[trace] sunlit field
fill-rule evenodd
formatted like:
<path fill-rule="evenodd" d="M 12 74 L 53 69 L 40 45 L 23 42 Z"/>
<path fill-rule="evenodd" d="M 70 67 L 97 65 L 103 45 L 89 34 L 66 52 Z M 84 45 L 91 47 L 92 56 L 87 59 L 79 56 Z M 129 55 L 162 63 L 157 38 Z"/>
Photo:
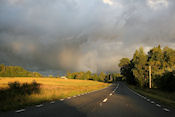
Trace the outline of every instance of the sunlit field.
<path fill-rule="evenodd" d="M 37 81 L 35 82 L 40 84 L 39 90 L 40 89 L 39 93 L 33 93 L 25 95 L 21 94 L 16 96 L 12 96 L 16 94 L 12 94 L 11 93 L 11 92 L 14 93 L 13 91 L 10 92 L 10 94 L 6 93 L 4 93 L 6 96 L 3 98 L 1 94 L 0 102 L 0 110 L 8 110 L 22 107 L 28 105 L 39 104 L 39 103 L 53 100 L 65 98 L 71 96 L 77 95 L 82 93 L 89 92 L 95 90 L 96 90 L 109 86 L 110 84 L 100 82 L 84 80 L 75 80 L 69 79 L 51 78 L 27 78 L 23 77 L 17 78 L 6 78 L 2 77 L 4 78 L 0 78 L 0 88 L 1 92 L 0 93 L 2 93 L 3 90 L 7 90 L 9 87 L 8 83 L 17 81 L 21 84 L 26 83 L 30 84 L 34 81 Z M 8 94 L 10 96 L 12 97 L 7 97 Z"/>

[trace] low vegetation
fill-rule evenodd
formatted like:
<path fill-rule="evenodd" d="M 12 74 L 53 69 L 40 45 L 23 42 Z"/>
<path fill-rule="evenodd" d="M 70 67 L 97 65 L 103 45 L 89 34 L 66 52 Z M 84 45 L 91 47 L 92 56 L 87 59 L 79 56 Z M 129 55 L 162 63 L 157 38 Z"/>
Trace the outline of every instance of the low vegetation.
<path fill-rule="evenodd" d="M 0 80 L 0 110 L 4 111 L 23 107 L 29 105 L 37 104 L 48 101 L 55 100 L 68 97 L 71 96 L 100 89 L 109 86 L 109 84 L 95 81 L 81 80 L 66 79 L 54 78 L 30 78 L 26 77 L 12 78 L 1 77 Z"/>

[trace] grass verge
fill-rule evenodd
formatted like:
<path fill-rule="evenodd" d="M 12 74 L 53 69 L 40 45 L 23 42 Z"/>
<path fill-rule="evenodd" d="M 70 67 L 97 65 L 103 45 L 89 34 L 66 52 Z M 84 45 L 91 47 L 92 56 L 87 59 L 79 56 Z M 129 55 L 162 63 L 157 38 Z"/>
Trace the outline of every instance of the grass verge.
<path fill-rule="evenodd" d="M 104 88 L 110 85 L 111 84 L 94 81 L 82 80 L 63 79 L 57 78 L 24 78 L 26 77 L 20 78 L 1 78 L 0 76 L 0 110 L 2 111 L 6 111 L 25 107 L 26 106 L 38 104 L 50 101 L 64 98 L 69 97 L 80 94 Z M 11 83 L 11 85 L 7 84 Z"/>
<path fill-rule="evenodd" d="M 160 103 L 173 108 L 175 109 L 175 92 L 166 92 L 156 89 L 152 89 L 144 88 L 146 89 L 141 89 L 135 86 L 131 85 L 128 85 L 127 83 L 128 87 L 137 92 L 140 94 L 153 99 L 154 100 Z"/>

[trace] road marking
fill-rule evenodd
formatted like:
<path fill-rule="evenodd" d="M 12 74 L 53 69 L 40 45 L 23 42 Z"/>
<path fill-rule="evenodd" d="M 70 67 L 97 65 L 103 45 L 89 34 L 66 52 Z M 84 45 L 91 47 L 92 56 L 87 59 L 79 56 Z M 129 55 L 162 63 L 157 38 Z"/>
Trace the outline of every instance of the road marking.
<path fill-rule="evenodd" d="M 156 102 L 152 101 L 150 102 L 153 104 Z"/>
<path fill-rule="evenodd" d="M 24 110 L 26 109 L 21 109 L 14 112 L 18 113 L 26 111 Z"/>
<path fill-rule="evenodd" d="M 156 105 L 157 107 L 161 107 L 161 105 L 157 104 Z"/>
<path fill-rule="evenodd" d="M 164 111 L 169 112 L 170 110 L 166 108 L 163 108 Z"/>
<path fill-rule="evenodd" d="M 67 97 L 67 99 L 71 99 L 71 97 Z"/>
<path fill-rule="evenodd" d="M 106 98 L 102 101 L 105 102 L 107 101 L 107 98 Z"/>
<path fill-rule="evenodd" d="M 42 104 L 38 104 L 40 105 L 36 105 L 36 107 L 42 107 L 44 105 Z"/>
<path fill-rule="evenodd" d="M 53 104 L 56 102 L 54 101 L 49 102 L 52 104 Z"/>
<path fill-rule="evenodd" d="M 60 101 L 63 101 L 65 99 L 60 99 Z"/>
<path fill-rule="evenodd" d="M 108 94 L 111 96 L 112 96 L 112 93 Z"/>

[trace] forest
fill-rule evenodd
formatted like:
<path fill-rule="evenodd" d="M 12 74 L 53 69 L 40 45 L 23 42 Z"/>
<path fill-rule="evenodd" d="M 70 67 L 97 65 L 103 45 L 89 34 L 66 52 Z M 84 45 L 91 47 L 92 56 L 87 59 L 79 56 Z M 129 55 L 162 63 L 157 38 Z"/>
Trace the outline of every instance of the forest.
<path fill-rule="evenodd" d="M 23 68 L 19 66 L 6 66 L 3 64 L 1 64 L 0 67 L 0 77 L 41 77 L 42 75 L 40 73 L 36 72 L 32 72 L 28 71 Z"/>
<path fill-rule="evenodd" d="M 143 47 L 141 47 L 137 50 L 136 50 L 131 59 L 127 58 L 124 58 L 120 59 L 120 63 L 119 64 L 121 75 L 123 75 L 127 83 L 131 84 L 136 85 L 141 88 L 143 88 L 148 87 L 149 83 L 149 66 L 151 66 L 152 72 L 151 77 L 152 75 L 152 88 L 155 88 L 168 91 L 175 91 L 175 50 L 174 50 L 171 48 L 167 47 L 161 48 L 160 44 L 159 46 L 153 48 L 149 50 L 147 54 L 144 51 Z"/>

